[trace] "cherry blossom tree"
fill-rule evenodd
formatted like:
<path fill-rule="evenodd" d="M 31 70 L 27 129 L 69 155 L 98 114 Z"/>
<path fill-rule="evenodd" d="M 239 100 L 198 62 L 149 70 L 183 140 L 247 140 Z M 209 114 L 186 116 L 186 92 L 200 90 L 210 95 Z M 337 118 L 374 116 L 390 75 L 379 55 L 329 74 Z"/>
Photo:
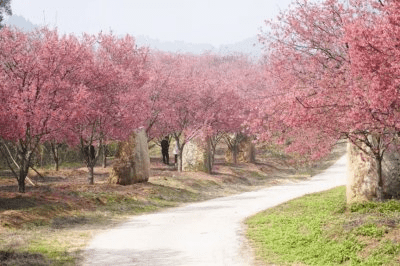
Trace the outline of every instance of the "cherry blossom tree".
<path fill-rule="evenodd" d="M 182 155 L 183 149 L 187 142 L 198 136 L 205 125 L 205 113 L 206 105 L 203 92 L 208 77 L 203 74 L 204 69 L 200 69 L 200 56 L 175 54 L 155 53 L 152 59 L 152 74 L 150 80 L 146 85 L 148 93 L 148 101 L 151 112 L 148 114 L 147 123 L 147 131 L 151 138 L 162 138 L 168 134 L 173 137 L 179 149 L 178 160 L 178 171 L 182 171 Z"/>
<path fill-rule="evenodd" d="M 82 66 L 88 52 L 74 36 L 69 35 L 59 36 L 57 32 L 45 28 L 29 33 L 25 33 L 15 29 L 3 28 L 0 32 L 0 86 L 1 104 L 0 119 L 1 151 L 18 182 L 18 192 L 25 192 L 25 180 L 29 169 L 32 165 L 32 157 L 39 144 L 46 140 L 60 137 L 59 131 L 69 116 L 72 105 L 71 100 L 74 94 L 73 85 L 70 81 L 83 72 Z M 16 151 L 15 155 L 10 151 Z M 69 137 L 63 135 L 64 139 Z"/>
<path fill-rule="evenodd" d="M 142 102 L 146 105 L 145 108 L 149 110 L 147 114 L 143 114 L 145 117 L 145 129 L 149 142 L 153 140 L 159 144 L 164 137 L 168 135 L 173 131 L 170 125 L 165 122 L 165 113 L 169 108 L 167 98 L 169 93 L 172 93 L 174 88 L 172 85 L 174 76 L 173 72 L 177 70 L 178 58 L 180 57 L 169 53 L 157 51 L 151 51 L 149 58 L 149 78 L 142 89 L 145 94 L 145 100 Z"/>
<path fill-rule="evenodd" d="M 32 159 L 35 151 L 41 142 L 50 141 L 55 144 L 65 142 L 72 145 L 79 143 L 89 170 L 89 183 L 93 185 L 93 169 L 99 154 L 99 149 L 95 150 L 94 145 L 102 146 L 103 141 L 110 139 L 123 139 L 143 122 L 141 113 L 146 111 L 142 104 L 143 100 L 139 90 L 147 79 L 146 70 L 146 50 L 137 48 L 133 38 L 129 36 L 119 39 L 110 34 L 101 34 L 97 37 L 86 35 L 79 39 L 72 35 L 60 37 L 57 31 L 43 29 L 28 33 L 6 28 L 0 31 L 0 61 L 2 65 L 0 72 L 0 100 L 2 104 L 0 108 L 0 120 L 1 150 L 18 182 L 19 191 L 24 192 L 27 173 L 32 166 Z"/>
<path fill-rule="evenodd" d="M 207 169 L 211 171 L 213 163 L 213 156 L 217 142 L 228 132 L 238 132 L 243 130 L 242 124 L 247 115 L 245 110 L 244 99 L 249 102 L 255 95 L 253 87 L 259 86 L 257 77 L 262 78 L 261 68 L 252 63 L 243 55 L 219 56 L 207 53 L 199 56 L 162 53 L 152 53 L 151 60 L 151 70 L 150 80 L 145 84 L 150 112 L 147 119 L 147 131 L 151 139 L 162 139 L 165 135 L 173 136 L 179 148 L 178 161 L 178 168 L 180 172 L 182 165 L 182 153 L 186 143 L 195 138 L 203 139 L 211 154 Z"/>
<path fill-rule="evenodd" d="M 367 145 L 373 148 L 366 150 L 360 147 L 364 152 L 375 158 L 378 166 L 378 187 L 383 188 L 382 167 L 382 161 L 384 153 L 387 149 L 393 147 L 393 144 L 397 139 L 400 127 L 400 66 L 399 62 L 400 50 L 400 16 L 399 12 L 400 4 L 398 1 L 380 1 L 370 3 L 371 8 L 376 9 L 375 13 L 371 14 L 370 19 L 359 17 L 347 25 L 345 39 L 349 46 L 349 53 L 351 60 L 352 72 L 355 77 L 362 81 L 354 90 L 355 97 L 368 99 L 366 106 L 374 123 L 375 130 L 367 133 L 375 133 L 366 140 L 374 145 Z"/>
<path fill-rule="evenodd" d="M 363 145 L 367 146 L 371 152 L 365 152 L 376 160 L 378 165 L 379 185 L 382 188 L 381 165 L 383 153 L 393 142 L 397 130 L 393 123 L 387 123 L 387 112 L 396 110 L 395 105 L 386 92 L 372 89 L 380 82 L 372 84 L 368 77 L 361 75 L 359 65 L 364 59 L 357 61 L 354 40 L 361 40 L 358 35 L 363 27 L 375 25 L 378 17 L 387 14 L 382 1 L 349 1 L 345 3 L 334 0 L 313 3 L 306 1 L 299 1 L 287 11 L 282 13 L 275 22 L 269 21 L 270 32 L 262 34 L 261 39 L 267 48 L 266 75 L 270 81 L 271 86 L 266 89 L 258 110 L 258 118 L 250 122 L 255 128 L 270 130 L 263 137 L 274 137 L 289 144 L 288 149 L 314 159 L 324 156 L 339 138 L 345 137 L 365 151 Z M 363 45 L 373 49 L 368 42 L 362 41 Z M 376 31 L 376 36 L 383 36 Z M 378 191 L 378 198 L 383 195 Z"/>
<path fill-rule="evenodd" d="M 207 170 L 211 173 L 214 161 L 214 157 L 216 146 L 220 140 L 225 139 L 229 148 L 233 151 L 237 151 L 237 146 L 229 144 L 235 143 L 231 137 L 236 135 L 236 133 L 243 131 L 242 125 L 245 119 L 246 110 L 251 106 L 250 91 L 254 85 L 253 84 L 257 68 L 243 55 L 238 54 L 236 55 L 220 56 L 209 54 L 205 54 L 202 58 L 202 64 L 201 68 L 205 77 L 207 87 L 200 96 L 205 107 L 205 112 L 204 117 L 207 117 L 203 131 L 203 137 L 205 138 L 209 152 L 209 157 Z M 234 159 L 234 163 L 236 163 L 236 157 L 237 153 L 232 152 Z"/>
<path fill-rule="evenodd" d="M 170 84 L 171 89 L 166 97 L 167 104 L 168 108 L 163 113 L 164 118 L 163 122 L 171 128 L 173 137 L 179 150 L 178 157 L 178 171 L 182 171 L 182 156 L 185 145 L 199 134 L 204 125 L 204 121 L 202 115 L 204 110 L 199 97 L 201 83 L 200 72 L 201 70 L 197 67 L 198 57 L 189 55 L 182 56 L 180 55 L 176 55 L 177 64 L 175 64 L 176 67 L 173 72 L 173 77 Z"/>
<path fill-rule="evenodd" d="M 102 149 L 105 140 L 123 140 L 144 122 L 142 118 L 147 111 L 142 104 L 143 100 L 141 88 L 147 79 L 145 67 L 147 54 L 147 49 L 137 48 L 134 39 L 129 36 L 120 39 L 110 34 L 100 34 L 92 45 L 93 56 L 86 59 L 86 74 L 80 81 L 82 85 L 75 99 L 77 107 L 74 111 L 69 123 L 70 129 L 79 140 L 79 145 L 89 171 L 88 178 L 88 184 L 94 184 L 94 175 L 93 170 Z"/>

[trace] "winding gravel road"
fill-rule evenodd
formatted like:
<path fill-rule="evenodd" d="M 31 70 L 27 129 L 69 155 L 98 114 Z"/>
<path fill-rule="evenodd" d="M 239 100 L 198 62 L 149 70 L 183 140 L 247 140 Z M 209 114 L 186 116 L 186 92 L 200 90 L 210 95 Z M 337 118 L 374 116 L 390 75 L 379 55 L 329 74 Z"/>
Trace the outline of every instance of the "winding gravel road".
<path fill-rule="evenodd" d="M 280 204 L 291 199 L 307 194 L 321 191 L 345 184 L 346 180 L 346 159 L 344 155 L 331 168 L 307 181 L 275 186 L 252 192 L 191 204 L 157 213 L 137 216 L 115 228 L 95 237 L 87 247 L 84 265 L 140 265 L 153 266 L 158 265 L 185 266 L 200 265 L 204 266 L 217 265 L 254 265 L 253 255 L 245 237 L 244 219 L 263 210 Z"/>

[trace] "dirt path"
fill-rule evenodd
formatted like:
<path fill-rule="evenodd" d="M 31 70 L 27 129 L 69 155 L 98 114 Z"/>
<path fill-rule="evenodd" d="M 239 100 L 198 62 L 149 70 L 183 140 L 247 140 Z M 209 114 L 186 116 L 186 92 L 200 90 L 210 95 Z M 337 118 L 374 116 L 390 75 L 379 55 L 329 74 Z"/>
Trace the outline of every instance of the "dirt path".
<path fill-rule="evenodd" d="M 171 265 L 175 266 L 182 265 L 188 266 L 195 265 L 254 265 L 254 259 L 245 239 L 243 221 L 247 217 L 263 210 L 280 204 L 291 199 L 307 194 L 325 190 L 345 184 L 346 174 L 346 160 L 344 155 L 331 168 L 307 181 L 275 186 L 260 190 L 188 205 L 178 208 L 170 209 L 163 212 L 146 215 L 138 216 L 119 226 L 95 237 L 87 248 L 84 265 Z"/>

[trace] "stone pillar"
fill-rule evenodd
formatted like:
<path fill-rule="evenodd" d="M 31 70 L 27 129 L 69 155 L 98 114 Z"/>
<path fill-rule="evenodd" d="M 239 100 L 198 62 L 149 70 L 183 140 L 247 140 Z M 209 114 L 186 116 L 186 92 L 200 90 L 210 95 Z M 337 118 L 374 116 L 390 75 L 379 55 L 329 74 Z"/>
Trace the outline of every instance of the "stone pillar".
<path fill-rule="evenodd" d="M 109 183 L 125 185 L 142 182 L 147 182 L 149 178 L 150 174 L 150 159 L 148 149 L 147 138 L 146 134 L 144 130 L 140 130 L 132 134 L 127 141 L 121 142 L 119 145 L 117 154 L 114 162 L 112 171 L 109 178 Z"/>
<path fill-rule="evenodd" d="M 136 135 L 136 142 L 134 155 L 135 169 L 135 174 L 134 183 L 141 182 L 147 182 L 149 178 L 150 174 L 150 159 L 148 147 L 148 143 L 147 136 L 145 132 L 145 130 L 140 130 Z"/>
<path fill-rule="evenodd" d="M 377 197 L 376 191 L 378 186 L 378 181 L 377 164 L 374 158 L 366 155 L 349 141 L 347 150 L 348 162 L 348 174 L 346 194 L 348 203 L 360 202 L 365 201 L 369 201 Z M 400 153 L 396 150 L 389 149 L 385 151 L 382 162 L 383 193 L 385 198 L 399 198 L 400 194 Z M 363 149 L 369 149 L 364 144 Z"/>
<path fill-rule="evenodd" d="M 207 166 L 209 166 L 208 159 L 210 156 L 210 150 L 206 148 L 208 147 L 204 142 L 198 139 L 194 139 L 187 143 L 184 147 L 182 157 L 182 171 L 201 171 L 208 172 Z"/>
<path fill-rule="evenodd" d="M 383 191 L 386 198 L 395 198 L 400 199 L 400 155 L 399 151 L 395 150 L 387 150 L 383 157 L 382 166 L 383 179 L 384 187 Z"/>
<path fill-rule="evenodd" d="M 376 191 L 378 183 L 377 169 L 377 165 L 374 159 L 364 153 L 356 146 L 349 141 L 347 148 L 347 154 L 348 162 L 347 175 L 348 173 L 346 191 L 347 203 L 352 203 L 356 202 L 369 201 L 376 197 Z M 364 144 L 363 148 L 368 149 L 368 147 L 364 147 Z"/>

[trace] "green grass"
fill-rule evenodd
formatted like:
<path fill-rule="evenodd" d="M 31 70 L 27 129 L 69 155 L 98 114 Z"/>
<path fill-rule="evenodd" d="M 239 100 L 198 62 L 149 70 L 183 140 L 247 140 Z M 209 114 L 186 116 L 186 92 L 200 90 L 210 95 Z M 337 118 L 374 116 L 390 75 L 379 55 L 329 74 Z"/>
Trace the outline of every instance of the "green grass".
<path fill-rule="evenodd" d="M 400 202 L 395 200 L 390 200 L 383 203 L 373 202 L 366 202 L 353 204 L 350 208 L 351 212 L 366 213 L 386 213 L 399 212 L 400 210 Z"/>
<path fill-rule="evenodd" d="M 367 236 L 375 238 L 383 237 L 386 231 L 386 227 L 378 227 L 376 224 L 372 223 L 367 223 L 357 228 L 354 232 L 356 235 L 365 236 Z"/>
<path fill-rule="evenodd" d="M 258 256 L 267 263 L 273 263 L 279 265 L 395 265 L 400 264 L 400 238 L 395 237 L 400 232 L 399 227 L 400 216 L 398 211 L 400 206 L 399 201 L 391 201 L 383 203 L 369 203 L 346 206 L 344 186 L 326 192 L 313 194 L 302 197 L 261 213 L 247 220 L 249 238 L 254 242 Z"/>
<path fill-rule="evenodd" d="M 52 265 L 74 265 L 75 259 L 73 255 L 68 252 L 66 247 L 65 247 L 58 241 L 50 241 L 41 239 L 37 240 L 31 242 L 28 251 L 30 253 L 38 253 L 43 255 L 49 260 L 50 260 Z"/>

